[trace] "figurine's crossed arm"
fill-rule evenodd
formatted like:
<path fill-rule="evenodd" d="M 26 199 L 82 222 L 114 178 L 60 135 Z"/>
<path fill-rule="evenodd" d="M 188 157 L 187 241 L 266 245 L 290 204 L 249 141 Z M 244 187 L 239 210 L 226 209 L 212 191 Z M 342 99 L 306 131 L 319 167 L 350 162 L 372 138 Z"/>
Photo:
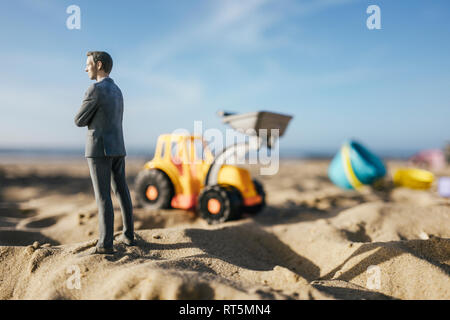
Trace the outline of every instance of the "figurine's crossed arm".
<path fill-rule="evenodd" d="M 98 104 L 97 102 L 98 98 L 98 94 L 95 85 L 91 85 L 86 92 L 85 97 L 82 103 L 81 107 L 79 111 L 75 117 L 75 124 L 79 127 L 83 127 L 88 125 L 98 108 Z"/>

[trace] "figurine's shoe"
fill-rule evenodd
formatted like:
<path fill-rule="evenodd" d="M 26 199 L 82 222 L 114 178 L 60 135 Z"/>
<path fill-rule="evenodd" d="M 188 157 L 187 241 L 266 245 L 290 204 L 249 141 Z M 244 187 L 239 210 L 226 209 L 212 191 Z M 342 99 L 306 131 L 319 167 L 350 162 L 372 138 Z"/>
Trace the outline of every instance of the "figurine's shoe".
<path fill-rule="evenodd" d="M 95 250 L 90 254 L 114 254 L 115 252 L 113 248 L 95 247 Z"/>
<path fill-rule="evenodd" d="M 122 234 L 117 240 L 119 243 L 122 243 L 128 246 L 134 246 L 136 245 L 136 241 L 133 239 L 129 239 Z"/>

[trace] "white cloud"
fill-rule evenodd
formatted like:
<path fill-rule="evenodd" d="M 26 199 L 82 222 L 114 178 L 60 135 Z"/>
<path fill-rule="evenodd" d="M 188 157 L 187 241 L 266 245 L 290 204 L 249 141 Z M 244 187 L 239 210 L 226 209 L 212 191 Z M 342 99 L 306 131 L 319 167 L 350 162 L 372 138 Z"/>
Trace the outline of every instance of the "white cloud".
<path fill-rule="evenodd" d="M 179 55 L 194 48 L 215 48 L 226 47 L 230 48 L 234 51 L 244 50 L 248 48 L 255 48 L 261 45 L 268 40 L 263 36 L 263 32 L 281 18 L 281 15 L 262 10 L 267 3 L 270 3 L 266 0 L 251 0 L 243 1 L 230 0 L 226 1 L 216 1 L 214 6 L 209 7 L 201 16 L 195 17 L 195 20 L 184 20 L 175 33 L 164 35 L 160 41 L 144 42 L 138 50 L 141 60 L 150 70 L 165 62 L 169 61 Z"/>

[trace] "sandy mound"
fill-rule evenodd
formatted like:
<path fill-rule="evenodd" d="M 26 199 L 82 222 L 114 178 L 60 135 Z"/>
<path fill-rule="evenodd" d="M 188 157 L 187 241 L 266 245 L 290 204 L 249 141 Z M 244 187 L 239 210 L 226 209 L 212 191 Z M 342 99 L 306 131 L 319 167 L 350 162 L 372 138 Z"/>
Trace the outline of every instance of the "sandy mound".
<path fill-rule="evenodd" d="M 279 174 L 262 178 L 268 194 L 268 206 L 260 215 L 216 226 L 209 226 L 192 213 L 177 210 L 152 212 L 135 209 L 138 246 L 129 248 L 117 243 L 115 255 L 89 255 L 96 243 L 97 229 L 96 208 L 85 162 L 27 163 L 4 164 L 0 170 L 2 184 L 0 204 L 0 299 L 7 299 L 450 299 L 450 204 L 436 195 L 435 191 L 415 191 L 404 189 L 382 192 L 367 189 L 360 192 L 345 192 L 333 186 L 326 177 L 327 161 L 289 161 L 282 164 Z M 130 186 L 143 161 L 139 160 L 127 163 Z M 121 228 L 120 210 L 115 201 L 117 236 Z"/>

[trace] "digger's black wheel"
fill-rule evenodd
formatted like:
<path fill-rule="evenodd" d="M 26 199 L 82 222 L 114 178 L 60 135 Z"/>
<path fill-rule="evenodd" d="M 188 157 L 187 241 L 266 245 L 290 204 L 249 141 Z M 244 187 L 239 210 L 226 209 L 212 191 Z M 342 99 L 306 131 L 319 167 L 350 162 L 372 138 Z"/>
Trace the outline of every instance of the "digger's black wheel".
<path fill-rule="evenodd" d="M 142 170 L 137 176 L 135 182 L 135 192 L 137 205 L 147 209 L 165 209 L 170 208 L 171 200 L 174 194 L 174 188 L 168 176 L 163 172 L 157 169 Z"/>
<path fill-rule="evenodd" d="M 200 216 L 210 224 L 215 224 L 227 221 L 240 219 L 242 207 L 242 197 L 239 191 L 235 188 L 230 186 L 214 185 L 205 188 L 198 197 L 198 207 Z"/>
<path fill-rule="evenodd" d="M 266 204 L 265 197 L 265 193 L 263 185 L 257 180 L 253 180 L 253 181 L 257 194 L 261 196 L 262 200 L 263 201 L 259 204 L 252 206 L 245 207 L 244 210 L 247 213 L 255 215 L 262 211 Z"/>

